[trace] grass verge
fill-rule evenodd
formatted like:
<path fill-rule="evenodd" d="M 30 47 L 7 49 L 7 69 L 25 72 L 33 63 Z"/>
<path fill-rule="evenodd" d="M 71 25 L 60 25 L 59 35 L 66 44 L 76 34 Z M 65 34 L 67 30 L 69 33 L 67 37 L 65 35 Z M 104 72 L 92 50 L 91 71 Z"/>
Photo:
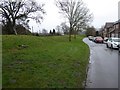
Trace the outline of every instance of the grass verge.
<path fill-rule="evenodd" d="M 45 37 L 27 36 L 21 35 L 17 36 L 11 35 L 3 35 L 2 38 L 2 50 L 3 55 L 2 58 L 2 76 L 3 80 L 2 84 L 3 88 L 52 88 L 83 88 L 83 81 L 85 80 L 86 76 L 86 69 L 88 64 L 89 52 L 89 47 L 81 40 L 85 37 L 83 36 L 78 36 L 77 39 L 73 39 L 70 43 L 67 36 L 57 36 Z M 22 45 L 23 44 L 29 46 L 25 48 L 18 47 L 20 46 L 17 45 Z"/>

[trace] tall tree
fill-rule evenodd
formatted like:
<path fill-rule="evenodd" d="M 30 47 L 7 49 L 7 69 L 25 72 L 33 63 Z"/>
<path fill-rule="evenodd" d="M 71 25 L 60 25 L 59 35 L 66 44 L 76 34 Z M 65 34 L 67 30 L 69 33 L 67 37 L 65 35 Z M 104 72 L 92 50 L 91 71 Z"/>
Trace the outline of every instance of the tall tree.
<path fill-rule="evenodd" d="M 53 35 L 57 34 L 56 33 L 55 29 L 53 29 Z"/>
<path fill-rule="evenodd" d="M 2 22 L 4 26 L 5 24 L 8 28 L 10 33 L 13 34 L 13 33 L 17 35 L 16 29 L 16 25 L 19 24 L 27 25 L 28 27 L 28 23 L 30 18 L 34 20 L 37 20 L 35 21 L 40 23 L 43 18 L 43 14 L 45 14 L 45 12 L 43 8 L 44 4 L 39 5 L 36 1 L 35 3 L 35 0 L 1 0 L 0 3 L 0 11 L 3 13 L 0 13 L 1 18 L 2 16 Z"/>
<path fill-rule="evenodd" d="M 52 32 L 51 29 L 49 33 L 51 36 Z"/>
<path fill-rule="evenodd" d="M 76 32 L 78 28 L 79 30 L 80 26 L 81 28 L 86 25 L 88 24 L 88 23 L 92 18 L 92 14 L 89 14 L 89 10 L 82 1 L 83 0 L 57 0 L 56 2 L 56 6 L 60 9 L 60 13 L 61 13 L 68 19 L 70 27 L 69 32 L 69 41 L 71 41 L 71 35 L 73 31 Z"/>
<path fill-rule="evenodd" d="M 94 26 L 89 27 L 91 26 L 87 26 L 86 31 L 86 36 L 96 36 L 96 30 Z"/>

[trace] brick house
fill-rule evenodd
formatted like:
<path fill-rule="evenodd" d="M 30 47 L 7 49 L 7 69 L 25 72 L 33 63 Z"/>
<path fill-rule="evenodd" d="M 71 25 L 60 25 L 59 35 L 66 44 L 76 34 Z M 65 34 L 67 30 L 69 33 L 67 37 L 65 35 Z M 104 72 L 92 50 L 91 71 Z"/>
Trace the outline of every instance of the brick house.
<path fill-rule="evenodd" d="M 120 37 L 120 18 L 118 21 L 114 22 L 113 26 L 110 28 L 109 27 L 108 37 Z"/>
<path fill-rule="evenodd" d="M 103 35 L 102 33 L 103 37 L 109 37 L 109 32 L 112 27 L 113 27 L 114 23 L 115 22 L 107 22 L 104 27 L 104 30 L 102 31 Z"/>
<path fill-rule="evenodd" d="M 119 37 L 120 39 L 120 18 L 118 21 L 114 22 L 107 22 L 105 25 L 103 30 L 102 31 L 102 36 L 105 37 Z"/>

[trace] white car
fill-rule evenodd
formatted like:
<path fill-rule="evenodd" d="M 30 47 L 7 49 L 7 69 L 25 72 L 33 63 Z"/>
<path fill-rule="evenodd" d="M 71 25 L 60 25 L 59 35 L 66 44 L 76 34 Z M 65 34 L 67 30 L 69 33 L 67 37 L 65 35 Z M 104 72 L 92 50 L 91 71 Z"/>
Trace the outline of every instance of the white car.
<path fill-rule="evenodd" d="M 92 36 L 88 36 L 89 41 L 90 40 L 93 40 L 94 37 Z"/>
<path fill-rule="evenodd" d="M 118 46 L 119 54 L 120 52 L 120 43 Z"/>
<path fill-rule="evenodd" d="M 110 37 L 112 38 L 108 38 L 108 40 L 106 44 L 107 48 L 109 47 L 112 48 L 118 48 L 118 46 L 120 43 L 120 38 Z"/>

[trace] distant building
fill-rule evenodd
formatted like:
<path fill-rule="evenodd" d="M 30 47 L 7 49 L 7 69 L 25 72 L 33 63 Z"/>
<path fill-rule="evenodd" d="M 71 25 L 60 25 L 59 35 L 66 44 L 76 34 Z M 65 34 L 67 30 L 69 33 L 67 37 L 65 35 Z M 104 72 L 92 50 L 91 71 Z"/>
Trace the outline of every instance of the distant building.
<path fill-rule="evenodd" d="M 104 27 L 103 33 L 103 37 L 109 37 L 109 31 L 111 27 L 112 29 L 114 22 L 107 22 Z"/>
<path fill-rule="evenodd" d="M 114 22 L 107 22 L 104 27 L 104 30 L 102 32 L 103 37 L 120 37 L 120 18 L 118 21 Z"/>
<path fill-rule="evenodd" d="M 114 22 L 113 26 L 109 29 L 109 34 L 108 32 L 109 36 L 110 37 L 118 37 L 120 34 L 120 18 L 118 21 Z"/>

